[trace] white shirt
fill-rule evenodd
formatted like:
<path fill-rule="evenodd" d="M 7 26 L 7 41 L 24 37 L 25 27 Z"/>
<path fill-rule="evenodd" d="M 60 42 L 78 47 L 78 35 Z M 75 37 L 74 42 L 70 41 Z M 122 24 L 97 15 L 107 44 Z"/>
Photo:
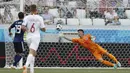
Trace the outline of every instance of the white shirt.
<path fill-rule="evenodd" d="M 104 14 L 106 19 L 111 20 L 115 19 L 113 18 L 117 16 L 118 16 L 116 12 L 114 10 L 112 14 L 110 14 L 110 12 L 105 11 Z"/>
<path fill-rule="evenodd" d="M 25 17 L 23 21 L 23 24 L 21 24 L 27 27 L 27 37 L 39 37 L 40 39 L 40 30 L 41 28 L 45 28 L 44 22 L 42 17 L 38 15 L 29 15 Z"/>

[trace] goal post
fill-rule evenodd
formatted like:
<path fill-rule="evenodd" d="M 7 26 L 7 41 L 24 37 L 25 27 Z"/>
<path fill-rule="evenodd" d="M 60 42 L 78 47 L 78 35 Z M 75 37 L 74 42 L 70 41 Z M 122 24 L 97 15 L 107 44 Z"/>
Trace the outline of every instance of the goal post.
<path fill-rule="evenodd" d="M 23 12 L 24 12 L 24 10 L 25 0 L 20 0 L 20 11 Z"/>

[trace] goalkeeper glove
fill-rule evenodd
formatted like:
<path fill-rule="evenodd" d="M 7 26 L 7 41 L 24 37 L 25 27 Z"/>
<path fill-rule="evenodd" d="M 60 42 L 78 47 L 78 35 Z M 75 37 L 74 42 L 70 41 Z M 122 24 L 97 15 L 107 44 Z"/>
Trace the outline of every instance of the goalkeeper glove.
<path fill-rule="evenodd" d="M 61 33 L 60 32 L 59 37 L 64 38 L 65 37 L 63 33 Z"/>
<path fill-rule="evenodd" d="M 96 37 L 95 36 L 91 36 L 91 40 L 94 41 L 95 41 Z"/>

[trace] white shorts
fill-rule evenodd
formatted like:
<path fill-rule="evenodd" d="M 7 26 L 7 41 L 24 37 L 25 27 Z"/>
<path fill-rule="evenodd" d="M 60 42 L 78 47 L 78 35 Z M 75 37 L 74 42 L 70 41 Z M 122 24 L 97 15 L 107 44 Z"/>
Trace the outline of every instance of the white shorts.
<path fill-rule="evenodd" d="M 40 39 L 39 37 L 29 37 L 31 38 L 27 38 L 27 42 L 29 49 L 33 49 L 33 50 L 37 51 L 38 47 L 39 47 Z"/>

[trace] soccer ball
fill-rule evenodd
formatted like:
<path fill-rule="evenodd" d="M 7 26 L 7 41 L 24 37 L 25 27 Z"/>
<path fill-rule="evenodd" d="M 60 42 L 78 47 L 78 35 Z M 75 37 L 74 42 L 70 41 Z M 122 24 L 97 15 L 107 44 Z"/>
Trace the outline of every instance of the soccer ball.
<path fill-rule="evenodd" d="M 62 25 L 61 24 L 57 24 L 56 27 L 56 29 L 60 31 L 62 29 Z"/>

